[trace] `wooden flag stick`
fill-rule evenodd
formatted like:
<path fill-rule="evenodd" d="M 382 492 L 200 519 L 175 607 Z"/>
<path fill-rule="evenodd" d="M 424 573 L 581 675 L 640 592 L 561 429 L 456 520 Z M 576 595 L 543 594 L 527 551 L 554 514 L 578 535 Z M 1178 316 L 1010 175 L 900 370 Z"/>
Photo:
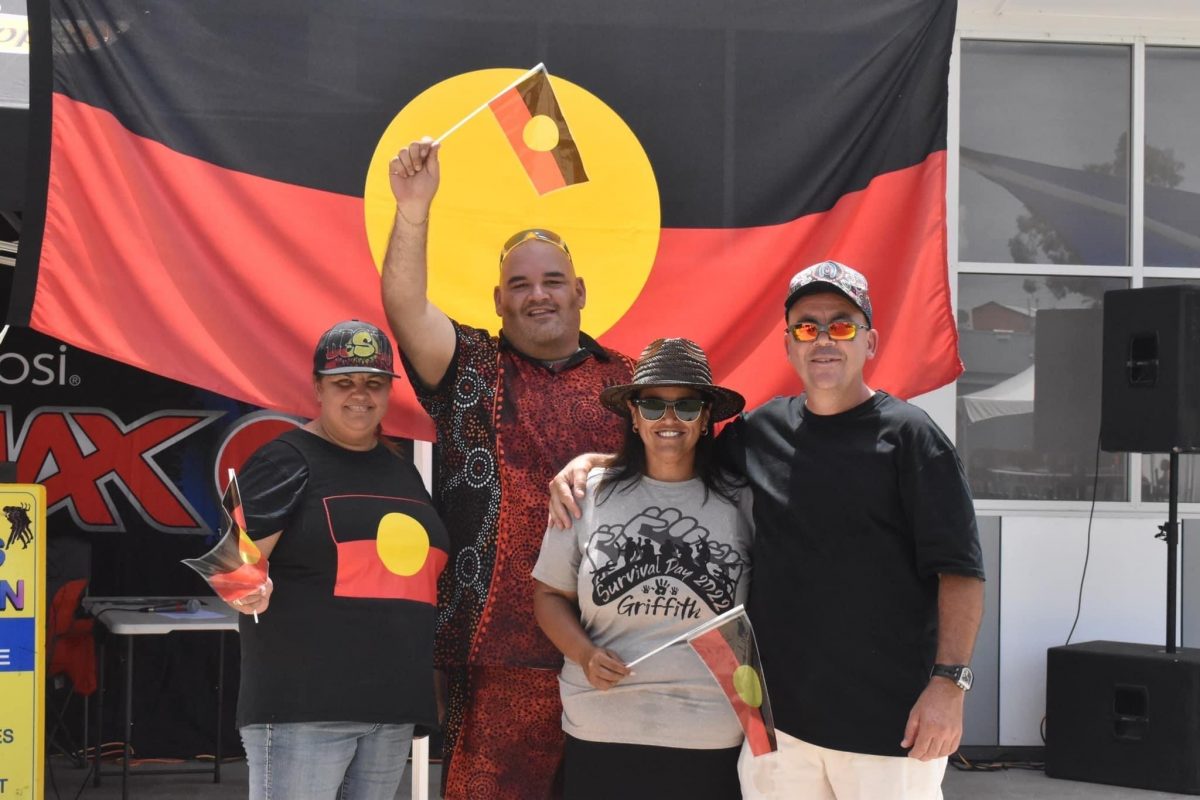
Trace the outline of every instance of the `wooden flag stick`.
<path fill-rule="evenodd" d="M 518 85 L 532 75 L 540 70 L 545 71 L 544 63 L 540 63 L 524 73 L 503 89 L 498 92 L 432 142 L 435 145 L 439 144 L 449 136 L 490 105 L 494 100 Z"/>
<path fill-rule="evenodd" d="M 626 664 L 625 666 L 631 668 L 635 665 L 671 646 L 697 637 L 723 624 L 744 611 L 743 605 L 739 605 L 677 636 L 656 648 Z"/>

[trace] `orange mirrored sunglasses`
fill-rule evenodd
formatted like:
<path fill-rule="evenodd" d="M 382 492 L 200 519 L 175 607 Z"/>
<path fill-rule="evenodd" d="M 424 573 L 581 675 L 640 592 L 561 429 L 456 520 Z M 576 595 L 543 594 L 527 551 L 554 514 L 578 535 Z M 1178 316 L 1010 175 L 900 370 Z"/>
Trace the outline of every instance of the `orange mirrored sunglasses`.
<path fill-rule="evenodd" d="M 799 342 L 814 342 L 822 332 L 826 333 L 832 341 L 849 341 L 855 339 L 860 330 L 870 330 L 869 325 L 839 320 L 824 325 L 814 322 L 802 322 L 786 327 L 793 339 Z"/>

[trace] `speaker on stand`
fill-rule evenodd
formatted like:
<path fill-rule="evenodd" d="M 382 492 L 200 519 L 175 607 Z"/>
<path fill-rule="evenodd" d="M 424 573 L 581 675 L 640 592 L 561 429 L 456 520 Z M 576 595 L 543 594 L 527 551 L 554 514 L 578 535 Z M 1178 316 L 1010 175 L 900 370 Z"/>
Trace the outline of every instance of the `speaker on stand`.
<path fill-rule="evenodd" d="M 1178 560 L 1178 459 L 1181 452 L 1200 451 L 1200 287 L 1179 285 L 1105 292 L 1103 335 L 1100 446 L 1108 452 L 1165 452 L 1169 454 L 1168 521 L 1160 528 L 1167 545 L 1166 647 L 1112 642 L 1090 642 L 1049 649 L 1047 659 L 1047 724 L 1046 775 L 1053 777 L 1200 795 L 1200 649 L 1176 647 L 1176 607 Z"/>
<path fill-rule="evenodd" d="M 1165 452 L 1169 454 L 1168 522 L 1161 528 L 1167 545 L 1167 615 L 1166 646 L 1168 654 L 1175 651 L 1178 537 L 1178 454 L 1200 450 L 1200 287 L 1181 285 L 1105 292 L 1102 376 L 1100 445 L 1109 452 Z"/>

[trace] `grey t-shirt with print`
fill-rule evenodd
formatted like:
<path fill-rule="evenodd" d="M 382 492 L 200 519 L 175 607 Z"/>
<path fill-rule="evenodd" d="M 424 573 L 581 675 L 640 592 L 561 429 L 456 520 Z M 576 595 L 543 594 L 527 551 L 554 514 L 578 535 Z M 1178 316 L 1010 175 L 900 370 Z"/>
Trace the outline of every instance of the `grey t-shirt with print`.
<path fill-rule="evenodd" d="M 706 501 L 703 481 L 661 482 L 647 477 L 596 493 L 603 470 L 594 470 L 588 477 L 588 494 L 582 502 L 582 516 L 569 531 L 548 529 L 532 577 L 554 588 L 577 594 L 583 627 L 595 645 L 609 649 L 628 662 L 744 601 L 749 587 L 752 526 L 750 489 L 738 489 L 736 506 L 710 491 Z M 638 664 L 631 675 L 606 692 L 590 686 L 581 667 L 566 658 L 560 676 L 564 732 L 578 739 L 695 749 L 712 749 L 738 746 L 744 734 L 721 688 L 689 645 L 680 642 Z"/>

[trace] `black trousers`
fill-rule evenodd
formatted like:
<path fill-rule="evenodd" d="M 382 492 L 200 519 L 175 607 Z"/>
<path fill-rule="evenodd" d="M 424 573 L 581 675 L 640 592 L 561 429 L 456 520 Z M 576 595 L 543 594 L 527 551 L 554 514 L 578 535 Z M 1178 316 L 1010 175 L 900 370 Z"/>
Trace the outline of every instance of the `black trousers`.
<path fill-rule="evenodd" d="M 737 768 L 740 747 L 713 750 L 676 748 L 579 740 L 568 735 L 566 739 L 564 765 L 564 796 L 566 800 L 663 800 L 667 798 L 686 798 L 690 800 L 741 800 Z"/>

